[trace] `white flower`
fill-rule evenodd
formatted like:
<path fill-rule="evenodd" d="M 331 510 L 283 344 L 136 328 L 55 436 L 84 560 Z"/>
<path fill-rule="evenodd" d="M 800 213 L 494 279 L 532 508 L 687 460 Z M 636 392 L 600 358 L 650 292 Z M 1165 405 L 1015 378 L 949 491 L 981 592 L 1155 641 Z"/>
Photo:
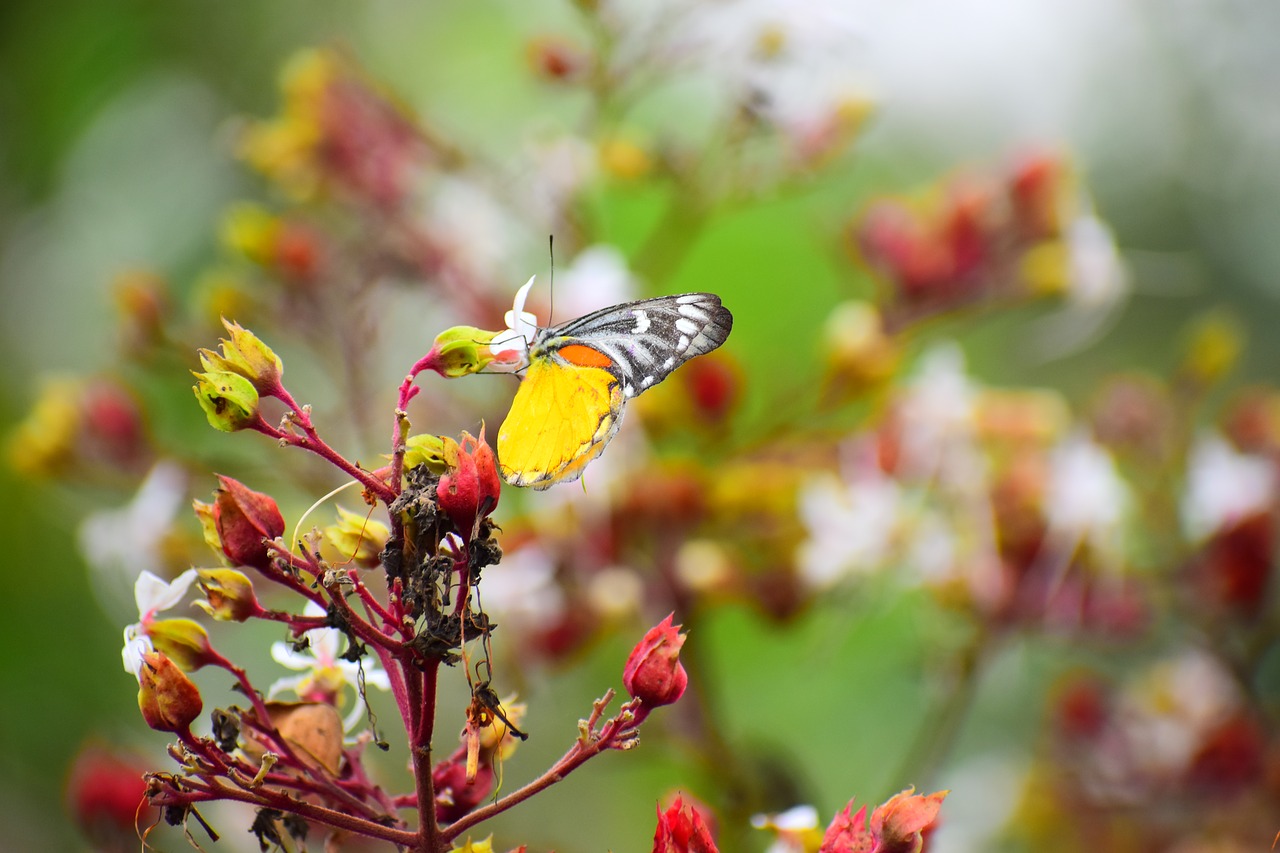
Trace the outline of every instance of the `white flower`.
<path fill-rule="evenodd" d="M 777 814 L 758 814 L 752 816 L 751 823 L 754 828 L 768 830 L 775 833 L 776 839 L 767 850 L 767 853 L 802 853 L 813 848 L 809 842 L 815 843 L 822 838 L 822 831 L 819 826 L 817 809 L 813 805 L 801 804 Z"/>
<path fill-rule="evenodd" d="M 151 469 L 130 502 L 123 507 L 91 513 L 81 524 L 78 535 L 80 552 L 93 571 L 91 578 L 95 590 L 111 611 L 123 615 L 128 605 L 123 593 L 127 583 L 140 570 L 155 573 L 163 572 L 162 544 L 183 505 L 186 494 L 187 476 L 179 464 L 163 459 Z"/>
<path fill-rule="evenodd" d="M 1105 308 L 1121 300 L 1129 291 L 1129 276 L 1110 228 L 1095 215 L 1091 213 L 1077 217 L 1067 228 L 1067 242 L 1069 250 L 1069 282 L 1068 297 L 1073 304 L 1089 308 Z"/>
<path fill-rule="evenodd" d="M 1192 540 L 1201 540 L 1246 517 L 1266 509 L 1275 496 L 1276 476 L 1272 463 L 1260 456 L 1236 453 L 1226 441 L 1216 434 L 1207 434 L 1197 439 L 1189 455 L 1186 490 L 1182 502 L 1181 511 L 1183 527 Z"/>
<path fill-rule="evenodd" d="M 517 291 L 513 304 L 513 308 L 503 316 L 507 328 L 492 339 L 489 346 L 497 360 L 490 364 L 488 370 L 500 372 L 513 372 L 528 365 L 528 353 L 538 329 L 536 316 L 524 310 L 528 294 L 537 277 L 533 276 Z M 516 355 L 510 355 L 514 351 Z"/>
<path fill-rule="evenodd" d="M 360 686 L 360 672 L 363 665 L 365 685 L 385 691 L 390 689 L 389 676 L 377 664 L 361 663 L 341 659 L 343 634 L 335 628 L 317 628 L 304 633 L 309 648 L 301 652 L 295 652 L 290 643 L 276 642 L 272 644 L 271 655 L 279 664 L 304 674 L 278 679 L 268 688 L 268 698 L 273 698 L 283 691 L 292 690 L 305 701 L 319 697 L 337 704 L 341 702 L 345 686 L 351 686 L 358 694 Z M 344 730 L 349 731 L 358 723 L 364 710 L 358 701 L 343 722 Z M 311 601 L 304 612 L 312 616 L 323 615 L 324 611 Z"/>
<path fill-rule="evenodd" d="M 171 582 L 167 582 L 149 571 L 142 571 L 135 584 L 135 598 L 139 615 L 139 621 L 126 627 L 124 631 L 123 663 L 126 671 L 138 676 L 143 654 L 154 650 L 149 634 L 149 627 L 158 613 L 176 606 L 184 597 L 197 576 L 195 569 L 188 569 Z"/>
<path fill-rule="evenodd" d="M 813 477 L 801 486 L 798 498 L 798 514 L 810 537 L 800 547 L 797 554 L 797 565 L 801 578 L 810 588 L 828 588 L 850 573 L 869 571 L 879 567 L 890 553 L 900 518 L 901 490 L 895 481 L 883 474 L 870 455 L 868 446 L 855 451 L 859 457 L 842 479 L 830 474 Z"/>
<path fill-rule="evenodd" d="M 1240 703 L 1239 689 L 1230 675 L 1214 657 L 1197 648 L 1158 663 L 1127 687 L 1119 702 L 1117 716 L 1124 741 L 1129 747 L 1126 753 L 1139 763 L 1143 776 L 1151 781 L 1173 777 L 1184 770 L 1207 732 L 1231 715 Z"/>
<path fill-rule="evenodd" d="M 559 621 L 567 607 L 564 594 L 556 581 L 556 565 L 550 553 L 538 544 L 528 544 L 504 556 L 502 562 L 485 569 L 483 594 L 485 608 L 497 621 L 518 634 L 523 630 L 539 629 Z"/>
<path fill-rule="evenodd" d="M 973 470 L 978 464 L 972 445 L 975 401 L 978 391 L 965 372 L 964 356 L 958 345 L 947 343 L 933 346 L 921 356 L 916 374 L 899 406 L 901 430 L 901 468 L 908 477 L 928 480 L 936 477 L 949 484 L 978 482 L 983 472 Z"/>
<path fill-rule="evenodd" d="M 1128 484 L 1117 473 L 1113 460 L 1108 452 L 1079 433 L 1067 438 L 1054 449 L 1049 458 L 1050 467 L 1045 504 L 1050 528 L 1076 539 L 1088 539 L 1096 545 L 1102 545 L 1106 538 L 1116 535 L 1130 504 Z"/>

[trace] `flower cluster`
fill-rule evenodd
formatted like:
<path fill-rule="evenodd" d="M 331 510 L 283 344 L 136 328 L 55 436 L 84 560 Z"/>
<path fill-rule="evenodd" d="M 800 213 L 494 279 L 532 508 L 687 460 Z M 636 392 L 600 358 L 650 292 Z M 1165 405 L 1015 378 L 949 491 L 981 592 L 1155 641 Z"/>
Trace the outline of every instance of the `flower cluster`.
<path fill-rule="evenodd" d="M 312 831 L 429 852 L 524 850 L 519 837 L 482 838 L 488 820 L 531 800 L 604 752 L 630 752 L 668 724 L 680 737 L 666 764 L 684 793 L 659 811 L 654 853 L 748 849 L 769 832 L 775 853 L 920 852 L 936 833 L 1029 847 L 1258 847 L 1277 804 L 1274 577 L 1280 448 L 1280 390 L 1231 388 L 1245 341 L 1228 315 L 1211 315 L 1189 330 L 1170 367 L 1073 376 L 1071 391 L 991 381 L 993 318 L 1074 323 L 1120 305 L 1132 272 L 1071 158 L 1047 151 L 943 177 L 912 195 L 851 196 L 848 166 L 869 112 L 857 61 L 866 32 L 841 3 L 809 2 L 803 15 L 774 0 L 583 2 L 572 4 L 585 26 L 529 33 L 520 46 L 531 88 L 559 107 L 491 144 L 431 120 L 337 49 L 304 50 L 284 68 L 277 115 L 238 124 L 234 144 L 262 190 L 225 210 L 215 259 L 187 282 L 136 269 L 115 282 L 121 361 L 90 378 L 51 382 L 8 441 L 10 463 L 26 475 L 105 487 L 140 484 L 132 500 L 88 514 L 78 538 L 106 608 L 115 589 L 135 590 L 122 654 L 145 724 L 170 736 L 171 771 L 148 773 L 141 792 L 110 762 L 91 760 L 73 776 L 72 803 L 91 831 L 119 832 L 125 807 L 144 798 L 158 820 L 193 833 L 213 801 L 246 804 L 258 843 L 288 849 Z M 605 353 L 554 353 L 545 330 L 597 309 L 688 286 L 732 303 L 741 337 L 689 362 L 636 400 Z M 814 803 L 845 803 L 851 791 L 816 790 L 813 754 L 853 755 L 839 778 L 860 791 L 946 785 L 972 801 L 987 789 L 950 755 L 983 695 L 1008 689 L 1023 720 L 1047 668 L 1069 666 L 1041 732 L 1010 769 L 1011 783 L 974 813 L 908 789 L 871 809 L 847 806 L 822 826 Z M 546 410 L 558 414 L 603 387 L 585 446 L 605 450 L 577 487 L 513 494 L 498 424 L 517 380 L 554 374 Z M 606 654 L 628 697 L 611 713 L 612 689 L 587 709 L 558 760 L 526 777 L 517 744 L 551 730 L 536 701 L 564 670 L 591 672 Z M 735 271 L 765 255 L 782 219 L 804 221 L 806 258 L 833 280 L 828 291 L 797 275 L 759 293 Z M 217 430 L 193 441 L 164 391 L 179 359 L 195 376 L 184 410 Z M 901 630 L 859 646 L 862 681 L 844 678 L 848 636 L 888 612 Z M 649 821 L 660 791 L 630 795 L 598 761 L 599 794 Z M 643 382 L 647 316 L 606 332 Z M 897 715 L 870 727 L 828 724 L 850 698 Z M 509 295 L 545 248 L 555 234 L 555 301 L 539 276 Z M 1031 376 L 1050 335 L 1036 334 L 1004 376 Z M 274 461 L 254 466 L 224 449 L 257 433 Z M 795 652 L 774 670 L 732 655 L 777 647 Z M 772 696 L 807 692 L 781 715 Z M 397 750 L 380 765 L 369 746 Z"/>

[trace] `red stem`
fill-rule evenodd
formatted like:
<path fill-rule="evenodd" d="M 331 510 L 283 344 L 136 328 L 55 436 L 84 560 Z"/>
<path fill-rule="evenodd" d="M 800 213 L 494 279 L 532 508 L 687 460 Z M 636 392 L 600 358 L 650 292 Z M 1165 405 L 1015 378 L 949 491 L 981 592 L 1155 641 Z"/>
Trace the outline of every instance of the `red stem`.
<path fill-rule="evenodd" d="M 548 770 L 536 779 L 508 795 L 455 821 L 443 830 L 442 837 L 446 842 L 451 841 L 470 828 L 507 810 L 565 778 L 570 773 L 603 751 L 614 747 L 619 736 L 634 731 L 637 721 L 632 715 L 641 710 L 639 700 L 632 700 L 622 706 L 618 715 L 608 721 L 598 734 L 585 743 L 580 740 Z M 597 712 L 587 724 L 592 725 L 601 707 L 597 702 Z"/>
<path fill-rule="evenodd" d="M 296 814 L 311 822 L 330 826 L 351 833 L 380 839 L 412 849 L 419 839 L 414 831 L 393 828 L 378 822 L 358 817 L 301 800 L 287 794 L 269 789 L 250 791 L 213 781 L 187 778 L 181 783 L 189 790 L 171 790 L 152 801 L 156 805 L 174 804 L 183 805 L 216 800 L 233 800 Z"/>

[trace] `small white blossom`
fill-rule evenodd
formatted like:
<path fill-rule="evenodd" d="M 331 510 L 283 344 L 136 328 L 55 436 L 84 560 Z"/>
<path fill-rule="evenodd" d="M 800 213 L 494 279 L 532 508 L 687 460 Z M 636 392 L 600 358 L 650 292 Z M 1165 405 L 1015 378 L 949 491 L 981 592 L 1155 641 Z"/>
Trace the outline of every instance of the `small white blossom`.
<path fill-rule="evenodd" d="M 303 674 L 279 679 L 268 688 L 268 698 L 273 698 L 285 690 L 292 690 L 305 700 L 316 691 L 341 702 L 344 685 L 360 691 L 360 672 L 363 667 L 365 685 L 385 691 L 390 689 L 389 676 L 378 665 L 367 662 L 355 662 L 341 659 L 344 635 L 336 628 L 317 628 L 304 633 L 309 648 L 300 652 L 294 651 L 291 644 L 278 641 L 272 644 L 271 655 L 279 664 Z M 358 701 L 343 722 L 344 730 L 349 732 L 360 721 L 364 708 Z M 323 615 L 323 610 L 310 601 L 304 614 L 314 616 Z"/>
<path fill-rule="evenodd" d="M 757 829 L 769 830 L 775 833 L 776 839 L 767 849 L 766 853 L 804 853 L 813 847 L 809 844 L 821 838 L 821 831 L 817 809 L 813 805 L 801 804 L 776 814 L 758 814 L 751 817 L 751 825 Z"/>
<path fill-rule="evenodd" d="M 95 591 L 112 612 L 124 613 L 128 605 L 122 593 L 127 583 L 139 570 L 155 573 L 163 571 L 162 545 L 174 521 L 185 503 L 187 475 L 177 463 L 163 459 L 152 467 L 129 503 L 122 507 L 94 512 L 84 519 L 79 530 L 79 550 L 94 572 L 90 575 Z"/>
<path fill-rule="evenodd" d="M 143 654 L 154 650 L 149 634 L 149 627 L 159 612 L 170 609 L 180 603 L 196 579 L 196 569 L 188 569 L 170 583 L 148 571 L 142 571 L 135 582 L 135 599 L 139 615 L 139 621 L 126 627 L 124 631 L 123 663 L 126 671 L 138 676 Z"/>
<path fill-rule="evenodd" d="M 1050 467 L 1044 508 L 1051 528 L 1073 538 L 1087 540 L 1098 546 L 1116 536 L 1130 504 L 1130 493 L 1127 485 L 1117 472 L 1112 458 L 1108 452 L 1079 433 L 1067 438 L 1052 451 L 1049 459 Z"/>
<path fill-rule="evenodd" d="M 563 616 L 566 606 L 564 593 L 556 582 L 556 569 L 553 557 L 540 545 L 534 543 L 523 546 L 504 556 L 502 562 L 485 569 L 483 594 L 485 609 L 502 624 L 510 627 L 514 634 L 555 623 Z"/>
<path fill-rule="evenodd" d="M 906 476 L 923 480 L 938 478 L 947 483 L 973 483 L 981 480 L 981 472 L 973 469 L 979 464 L 972 444 L 975 406 L 978 390 L 966 374 L 963 351 L 953 343 L 934 345 L 921 356 L 916 372 L 899 406 L 901 429 L 901 468 Z"/>
<path fill-rule="evenodd" d="M 1271 462 L 1260 456 L 1238 453 L 1222 438 L 1215 433 L 1199 436 L 1191 450 L 1187 467 L 1187 482 L 1181 508 L 1183 528 L 1192 540 L 1201 540 L 1250 515 L 1265 510 L 1274 498 L 1276 486 L 1276 472 Z"/>
<path fill-rule="evenodd" d="M 1090 213 L 1078 217 L 1070 223 L 1067 229 L 1067 241 L 1069 253 L 1069 276 L 1068 297 L 1073 304 L 1087 308 L 1106 308 L 1120 301 L 1129 291 L 1129 275 L 1110 228 L 1094 214 Z"/>
<path fill-rule="evenodd" d="M 537 276 L 533 276 L 517 291 L 513 304 L 513 308 L 504 315 L 506 330 L 494 337 L 490 344 L 491 350 L 498 359 L 489 366 L 490 371 L 510 372 L 521 369 L 528 365 L 528 353 L 538 329 L 536 316 L 524 310 L 528 294 Z M 501 355 L 515 350 L 519 356 Z"/>
<path fill-rule="evenodd" d="M 798 498 L 798 515 L 809 536 L 797 552 L 797 565 L 801 577 L 808 586 L 820 589 L 832 586 L 848 574 L 865 572 L 879 568 L 890 553 L 901 514 L 901 489 L 893 479 L 885 475 L 863 449 L 854 452 L 859 456 L 842 479 L 832 474 L 815 476 L 801 486 Z"/>

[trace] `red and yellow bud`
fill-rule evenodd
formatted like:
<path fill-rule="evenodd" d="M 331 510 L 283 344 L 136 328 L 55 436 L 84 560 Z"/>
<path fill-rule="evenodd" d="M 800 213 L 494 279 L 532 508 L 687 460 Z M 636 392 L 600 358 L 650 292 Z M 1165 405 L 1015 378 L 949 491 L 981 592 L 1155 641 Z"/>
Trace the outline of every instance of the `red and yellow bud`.
<path fill-rule="evenodd" d="M 924 843 L 922 833 L 934 826 L 943 801 L 949 792 L 941 791 L 928 795 L 914 795 L 914 788 L 909 788 L 892 797 L 872 811 L 870 823 L 872 833 L 879 842 L 875 850 L 879 853 L 920 853 Z"/>
<path fill-rule="evenodd" d="M 1076 191 L 1069 164 L 1059 154 L 1051 152 L 1034 152 L 1016 164 L 1006 186 L 1014 222 L 1020 235 L 1029 240 L 1042 240 L 1054 238 L 1063 232 L 1064 218 L 1074 213 L 1065 200 L 1075 195 Z"/>
<path fill-rule="evenodd" d="M 386 544 L 390 534 L 387 525 L 366 515 L 351 512 L 341 507 L 336 507 L 339 520 L 337 524 L 327 526 L 321 530 L 324 538 L 338 553 L 343 563 L 353 562 L 362 567 L 371 568 L 378 565 L 380 554 Z"/>
<path fill-rule="evenodd" d="M 251 490 L 232 478 L 219 476 L 222 488 L 215 490 L 213 513 L 219 544 L 232 565 L 265 569 L 269 564 L 271 555 L 265 540 L 273 540 L 285 533 L 285 523 L 276 503 L 269 495 Z"/>
<path fill-rule="evenodd" d="M 138 704 L 146 724 L 155 730 L 180 734 L 187 733 L 191 724 L 203 711 L 203 703 L 198 689 L 176 664 L 160 652 L 145 652 L 138 673 L 139 685 Z"/>
<path fill-rule="evenodd" d="M 112 297 L 121 320 L 121 331 L 124 344 L 129 351 L 135 353 L 144 353 L 165 342 L 165 325 L 171 312 L 171 301 L 166 280 L 152 270 L 134 269 L 125 271 L 116 276 L 112 283 Z"/>
<path fill-rule="evenodd" d="M 436 818 L 441 824 L 450 823 L 472 811 L 491 795 L 497 776 L 490 765 L 481 765 L 471 780 L 467 778 L 467 754 L 465 749 L 461 749 L 452 756 L 436 765 L 432 772 L 436 801 Z"/>
<path fill-rule="evenodd" d="M 582 49 L 565 38 L 544 35 L 533 38 L 527 43 L 525 53 L 528 64 L 535 74 L 543 80 L 556 83 L 565 83 L 581 78 L 590 67 L 591 57 Z"/>
<path fill-rule="evenodd" d="M 260 397 L 252 382 L 239 374 L 227 371 L 214 371 L 199 373 L 192 372 L 198 381 L 192 390 L 205 413 L 210 425 L 221 431 L 232 432 L 252 427 L 261 422 L 259 411 Z"/>
<path fill-rule="evenodd" d="M 252 584 L 248 577 L 235 569 L 218 568 L 214 569 L 201 569 L 197 571 L 199 586 L 205 594 L 207 600 L 193 602 L 217 621 L 244 622 L 265 612 L 256 598 Z"/>
<path fill-rule="evenodd" d="M 649 708 L 653 708 L 673 703 L 682 696 L 687 686 L 688 675 L 679 660 L 679 652 L 686 638 L 673 623 L 673 614 L 669 614 L 662 622 L 650 629 L 633 650 L 624 667 L 623 681 L 628 693 Z"/>
<path fill-rule="evenodd" d="M 218 531 L 215 509 L 214 505 L 196 500 L 192 500 L 192 507 L 201 525 L 203 540 L 220 559 L 225 560 L 226 556 Z"/>

